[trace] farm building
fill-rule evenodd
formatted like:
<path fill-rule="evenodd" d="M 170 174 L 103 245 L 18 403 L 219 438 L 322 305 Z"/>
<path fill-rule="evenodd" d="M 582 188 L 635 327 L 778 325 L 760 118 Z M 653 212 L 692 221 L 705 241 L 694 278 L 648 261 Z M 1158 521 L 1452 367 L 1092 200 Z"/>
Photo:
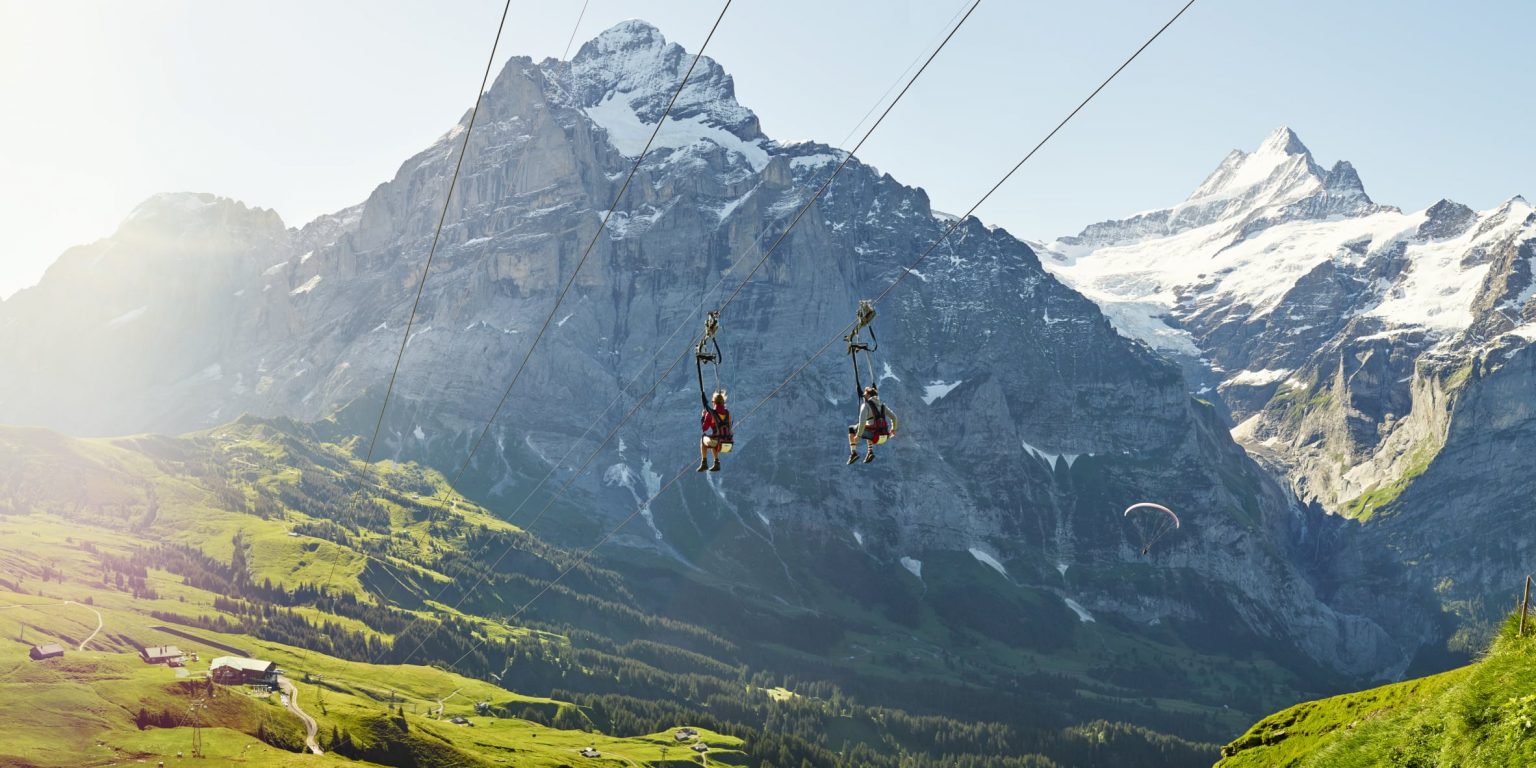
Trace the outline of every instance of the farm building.
<path fill-rule="evenodd" d="M 40 660 L 64 656 L 64 650 L 60 645 L 51 643 L 47 644 L 34 646 L 30 649 L 29 654 L 30 658 L 34 660 Z"/>
<path fill-rule="evenodd" d="M 146 663 L 155 664 L 162 664 L 179 665 L 185 654 L 176 646 L 151 646 L 141 649 L 141 657 Z"/>
<path fill-rule="evenodd" d="M 275 685 L 277 681 L 277 670 L 275 662 L 241 657 L 225 656 L 214 659 L 210 664 L 210 676 L 215 682 L 234 685 L 242 684 L 261 685 Z"/>

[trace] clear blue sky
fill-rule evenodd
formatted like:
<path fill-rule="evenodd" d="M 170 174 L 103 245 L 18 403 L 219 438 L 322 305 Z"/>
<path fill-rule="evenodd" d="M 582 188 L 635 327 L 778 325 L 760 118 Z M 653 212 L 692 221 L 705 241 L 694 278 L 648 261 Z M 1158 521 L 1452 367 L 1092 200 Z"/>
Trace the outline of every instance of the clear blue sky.
<path fill-rule="evenodd" d="M 66 246 L 105 236 L 142 199 L 158 191 L 207 190 L 278 210 L 291 226 L 361 200 L 405 159 L 452 125 L 471 102 L 500 8 L 498 0 L 271 0 L 261 3 L 171 1 L 0 0 L 0 297 L 33 283 Z M 1377 201 L 1418 210 L 1445 196 L 1485 209 L 1517 193 L 1536 194 L 1531 30 L 1536 29 L 1536 2 L 1199 0 L 1193 9 L 980 212 L 983 218 L 1032 239 L 1072 233 L 1086 223 L 1177 202 L 1232 148 L 1252 149 L 1273 127 L 1291 125 L 1324 163 L 1349 158 Z M 1088 0 L 1070 3 L 987 0 L 860 155 L 908 184 L 926 187 L 941 210 L 962 211 L 1180 4 L 1175 0 Z M 963 4 L 958 0 L 736 0 L 708 52 L 735 76 L 739 95 L 774 139 L 840 141 Z M 697 48 L 720 5 L 713 0 L 592 0 L 575 45 L 623 18 L 644 17 L 691 51 Z M 581 6 L 580 0 L 514 0 L 500 55 L 561 56 Z"/>

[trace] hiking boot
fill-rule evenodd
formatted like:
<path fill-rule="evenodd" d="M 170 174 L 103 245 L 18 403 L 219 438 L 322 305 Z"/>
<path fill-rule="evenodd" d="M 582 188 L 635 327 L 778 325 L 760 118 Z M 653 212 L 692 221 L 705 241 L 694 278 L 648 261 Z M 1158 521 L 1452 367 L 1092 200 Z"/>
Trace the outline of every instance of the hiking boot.
<path fill-rule="evenodd" d="M 866 454 L 863 460 L 864 463 L 869 463 L 874 460 L 875 456 L 873 449 L 869 449 Z"/>
<path fill-rule="evenodd" d="M 854 463 L 858 460 L 858 456 L 856 452 L 851 451 L 848 458 L 847 463 L 850 465 Z"/>
<path fill-rule="evenodd" d="M 701 459 L 700 466 L 695 470 L 699 472 L 705 472 L 708 468 L 708 463 L 707 459 Z"/>
<path fill-rule="evenodd" d="M 713 464 L 708 471 L 715 472 L 720 471 L 721 465 L 717 459 Z"/>

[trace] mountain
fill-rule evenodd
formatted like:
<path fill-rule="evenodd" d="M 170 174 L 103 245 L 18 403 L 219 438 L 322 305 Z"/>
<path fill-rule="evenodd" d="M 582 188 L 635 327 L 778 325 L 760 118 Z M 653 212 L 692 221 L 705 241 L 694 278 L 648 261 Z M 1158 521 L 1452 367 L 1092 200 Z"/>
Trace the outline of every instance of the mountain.
<path fill-rule="evenodd" d="M 601 551 L 602 565 L 632 578 L 635 606 L 719 631 L 750 616 L 772 664 L 805 664 L 869 700 L 927 701 L 935 713 L 1052 682 L 1053 718 L 1132 720 L 1205 738 L 1293 696 L 1394 674 L 1408 665 L 1440 609 L 1413 591 L 1337 607 L 1307 560 L 1333 523 L 1300 505 L 1231 439 L 1220 409 L 1194 396 L 1180 366 L 1116 332 L 1116 318 L 1045 271 L 1032 248 L 1003 230 L 971 218 L 880 306 L 877 364 L 882 397 L 902 415 L 903 433 L 872 465 L 844 466 L 844 426 L 855 412 L 846 360 L 823 357 L 737 429 L 737 445 L 719 476 L 687 476 L 653 503 L 644 503 L 672 472 L 696 461 L 697 389 L 688 371 L 668 378 L 643 402 L 635 400 L 725 291 L 733 287 L 844 154 L 821 143 L 780 144 L 764 136 L 720 65 L 703 59 L 513 394 L 458 489 L 504 518 L 516 514 L 543 540 L 584 550 L 643 503 L 642 514 Z M 153 199 L 110 238 L 69 251 L 39 285 L 0 305 L 0 365 L 29 373 L 0 381 L 0 421 L 48 426 L 81 435 L 207 430 L 244 413 L 314 422 L 318 437 L 343 444 L 371 431 L 469 115 L 358 205 L 296 229 L 234 201 L 186 193 Z M 486 93 L 391 402 L 378 455 L 452 471 L 462 462 L 615 195 L 690 57 L 643 22 L 624 22 L 584 45 L 571 61 L 511 59 Z M 880 291 L 948 225 L 920 190 L 853 160 L 721 318 L 725 384 L 742 414 L 850 321 L 857 300 Z M 1265 162 L 1275 166 L 1262 182 L 1275 216 L 1372 208 L 1340 168 L 1308 193 L 1313 167 L 1285 140 L 1256 165 L 1237 158 L 1191 210 L 1146 225 L 1180 232 L 1229 210 Z M 1121 510 L 1154 499 L 1180 512 L 1182 528 L 1143 556 Z M 1173 668 L 1196 684 L 1180 695 L 1199 715 L 1164 712 L 1158 704 Z M 642 406 L 584 474 L 574 471 L 622 416 L 610 403 Z M 940 699 L 924 687 L 956 679 L 982 693 Z M 548 473 L 574 486 L 556 502 L 535 484 Z M 704 584 L 723 604 L 678 600 Z"/>
<path fill-rule="evenodd" d="M 1095 225 L 1045 246 L 1047 269 L 1100 303 L 1121 332 L 1184 360 L 1201 391 L 1233 414 L 1234 436 L 1253 455 L 1285 475 L 1300 500 L 1361 522 L 1380 518 L 1328 559 L 1338 584 L 1377 578 L 1382 559 L 1411 564 L 1407 577 L 1434 588 L 1457 613 L 1485 626 L 1497 616 L 1484 606 L 1536 563 L 1530 547 L 1499 532 L 1518 521 L 1531 491 L 1530 343 L 1536 312 L 1531 265 L 1536 253 L 1536 210 L 1519 196 L 1481 213 L 1447 199 L 1414 214 L 1374 203 L 1347 162 L 1323 171 L 1293 132 L 1280 128 L 1255 153 L 1232 152 L 1188 200 L 1171 208 Z"/>

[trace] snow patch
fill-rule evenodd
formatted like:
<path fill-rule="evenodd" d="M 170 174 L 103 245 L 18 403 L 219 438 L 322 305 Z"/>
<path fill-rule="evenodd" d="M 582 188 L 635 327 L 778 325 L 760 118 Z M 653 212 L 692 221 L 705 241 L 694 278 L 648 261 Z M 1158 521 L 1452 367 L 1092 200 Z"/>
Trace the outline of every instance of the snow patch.
<path fill-rule="evenodd" d="M 878 381 L 882 383 L 887 379 L 893 379 L 898 382 L 902 381 L 893 371 L 889 363 L 887 362 L 882 364 L 882 372 L 878 380 Z"/>
<path fill-rule="evenodd" d="M 1062 598 L 1069 609 L 1071 609 L 1077 616 L 1082 623 L 1095 622 L 1094 617 L 1081 605 L 1071 598 Z"/>
<path fill-rule="evenodd" d="M 853 530 L 852 534 L 856 542 L 860 547 L 864 547 L 864 540 L 862 535 L 858 530 Z"/>
<path fill-rule="evenodd" d="M 416 425 L 413 431 L 414 437 L 418 440 L 425 440 L 426 436 L 423 430 L 420 425 Z"/>
<path fill-rule="evenodd" d="M 269 267 L 263 271 L 263 276 L 274 276 L 280 273 L 290 262 L 288 261 L 284 261 Z"/>
<path fill-rule="evenodd" d="M 976 560 L 993 569 L 1006 578 L 1008 574 L 1004 566 L 992 555 L 976 547 L 972 547 L 967 550 Z"/>
<path fill-rule="evenodd" d="M 902 566 L 920 580 L 922 579 L 922 561 L 910 557 L 902 556 L 899 561 Z"/>
<path fill-rule="evenodd" d="M 707 116 L 698 115 L 685 118 L 667 117 L 652 144 L 652 149 L 667 148 L 678 149 L 706 141 L 739 155 L 756 171 L 761 171 L 767 164 L 769 157 L 762 141 L 747 142 L 724 129 L 709 124 Z M 588 117 L 607 131 L 609 142 L 620 152 L 629 157 L 638 157 L 655 128 L 655 123 L 645 123 L 630 105 L 631 92 L 612 93 L 600 103 L 585 110 Z"/>
<path fill-rule="evenodd" d="M 925 405 L 929 405 L 947 395 L 964 382 L 958 379 L 952 383 L 948 383 L 936 380 L 925 387 L 924 394 L 921 398 Z"/>
<path fill-rule="evenodd" d="M 301 285 L 289 292 L 292 297 L 311 292 L 322 280 L 322 276 L 317 274 Z"/>
<path fill-rule="evenodd" d="M 1258 371 L 1244 370 L 1227 379 L 1226 384 L 1257 387 L 1269 385 L 1286 377 L 1293 371 L 1289 369 L 1264 369 Z"/>

